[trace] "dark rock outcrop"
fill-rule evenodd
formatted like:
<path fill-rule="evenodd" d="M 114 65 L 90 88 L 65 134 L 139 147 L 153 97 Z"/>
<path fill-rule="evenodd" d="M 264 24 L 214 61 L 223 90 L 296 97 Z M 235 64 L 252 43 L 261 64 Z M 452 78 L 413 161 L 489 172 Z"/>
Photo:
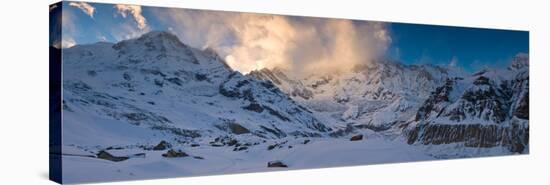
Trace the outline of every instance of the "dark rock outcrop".
<path fill-rule="evenodd" d="M 177 150 L 177 151 L 173 149 L 171 149 L 166 152 L 167 153 L 162 154 L 163 157 L 170 158 L 174 158 L 185 157 L 190 156 L 184 152 L 180 150 Z"/>
<path fill-rule="evenodd" d="M 106 151 L 101 150 L 97 155 L 97 158 L 111 161 L 116 162 L 124 161 L 125 160 L 129 159 L 129 157 L 125 156 L 114 156 Z"/>
<path fill-rule="evenodd" d="M 198 156 L 193 156 L 193 158 L 201 160 L 205 159 L 203 158 L 205 157 Z"/>
<path fill-rule="evenodd" d="M 278 167 L 287 168 L 288 166 L 282 162 L 280 161 L 270 161 L 267 166 L 270 167 Z"/>
<path fill-rule="evenodd" d="M 246 128 L 239 124 L 235 123 L 229 123 L 228 126 L 232 133 L 239 135 L 239 134 L 243 134 L 250 133 L 250 131 Z"/>
<path fill-rule="evenodd" d="M 232 150 L 235 151 L 239 151 L 246 150 L 249 148 L 246 146 L 242 146 L 240 147 L 236 147 Z"/>
<path fill-rule="evenodd" d="M 165 150 L 169 148 L 170 146 L 171 148 L 171 145 L 165 141 L 164 140 L 162 141 L 154 147 L 151 149 L 156 150 Z"/>
<path fill-rule="evenodd" d="M 444 85 L 440 87 L 438 87 L 424 103 L 419 109 L 416 115 L 415 120 L 416 121 L 422 120 L 428 118 L 432 112 L 435 112 L 440 113 L 444 108 L 438 105 L 444 104 L 450 102 L 449 97 L 449 95 L 453 89 L 453 85 L 455 84 L 455 80 L 451 79 L 447 79 Z"/>
<path fill-rule="evenodd" d="M 263 112 L 264 109 L 260 104 L 256 103 L 252 103 L 244 107 L 243 108 L 243 109 L 252 111 L 260 113 Z"/>
<path fill-rule="evenodd" d="M 222 119 L 223 123 L 214 126 L 217 128 L 223 131 L 225 131 L 238 135 L 242 134 L 246 134 L 251 133 L 250 130 L 243 126 L 238 123 L 235 122 L 235 120 L 232 120 Z"/>
<path fill-rule="evenodd" d="M 466 147 L 485 148 L 500 146 L 504 147 L 515 153 L 528 153 L 529 137 L 529 128 L 528 124 L 529 114 L 529 92 L 528 59 L 522 59 L 508 69 L 505 74 L 495 73 L 495 71 L 484 70 L 471 76 L 471 80 L 456 79 L 448 79 L 445 84 L 434 91 L 423 104 L 418 111 L 415 118 L 416 125 L 404 130 L 409 144 L 437 145 L 457 143 L 462 144 Z"/>
<path fill-rule="evenodd" d="M 529 145 L 529 127 L 521 127 L 518 123 L 508 127 L 494 124 L 489 125 L 473 124 L 459 124 L 455 125 L 439 124 L 425 124 L 423 125 L 419 125 L 407 133 L 408 144 L 420 143 L 426 145 L 435 145 L 457 143 L 462 143 L 467 147 L 474 147 L 485 148 L 499 146 L 507 147 L 512 152 L 525 153 L 524 149 Z"/>
<path fill-rule="evenodd" d="M 351 141 L 358 141 L 363 139 L 363 135 L 355 135 L 351 137 L 350 140 Z"/>
<path fill-rule="evenodd" d="M 529 95 L 528 93 L 524 96 L 523 96 L 516 108 L 513 114 L 519 118 L 524 119 L 529 119 Z"/>

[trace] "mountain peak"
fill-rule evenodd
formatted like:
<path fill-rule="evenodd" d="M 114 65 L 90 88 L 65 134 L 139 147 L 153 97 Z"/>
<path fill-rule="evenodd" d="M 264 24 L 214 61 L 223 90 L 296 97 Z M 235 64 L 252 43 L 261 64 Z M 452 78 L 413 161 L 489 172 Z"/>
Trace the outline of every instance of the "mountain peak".
<path fill-rule="evenodd" d="M 188 46 L 181 42 L 177 36 L 171 33 L 164 31 L 153 31 L 146 33 L 137 38 L 122 41 L 114 45 L 113 48 L 119 50 L 123 50 L 130 46 L 145 47 L 146 51 L 151 51 L 158 50 L 162 52 L 166 52 L 168 50 L 178 50 L 182 48 L 187 48 Z"/>
<path fill-rule="evenodd" d="M 518 53 L 512 60 L 511 65 L 510 63 L 509 69 L 521 69 L 525 67 L 529 67 L 529 55 L 526 53 Z"/>
<path fill-rule="evenodd" d="M 146 33 L 141 36 L 136 40 L 138 41 L 145 42 L 145 44 L 149 44 L 146 42 L 153 43 L 161 44 L 163 43 L 170 44 L 174 46 L 181 47 L 185 47 L 186 45 L 181 42 L 177 36 L 172 33 L 165 31 L 152 31 L 147 33 Z"/>
<path fill-rule="evenodd" d="M 195 64 L 199 63 L 194 53 L 192 48 L 181 42 L 177 36 L 171 33 L 164 31 L 151 31 L 140 36 L 140 37 L 119 42 L 111 47 L 119 53 L 119 57 L 132 62 L 133 63 L 139 63 L 143 61 L 186 61 Z"/>
<path fill-rule="evenodd" d="M 139 39 L 137 40 L 142 39 L 160 39 L 175 40 L 179 41 L 179 38 L 175 35 L 172 33 L 165 31 L 151 31 L 149 32 L 144 34 L 137 38 Z"/>

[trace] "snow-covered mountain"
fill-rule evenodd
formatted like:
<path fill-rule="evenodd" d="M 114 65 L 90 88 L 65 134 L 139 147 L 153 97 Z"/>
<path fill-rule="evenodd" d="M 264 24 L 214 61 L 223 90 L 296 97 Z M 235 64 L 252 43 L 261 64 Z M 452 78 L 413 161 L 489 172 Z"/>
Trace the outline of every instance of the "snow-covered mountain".
<path fill-rule="evenodd" d="M 404 65 L 398 62 L 389 60 L 382 60 L 355 66 L 352 72 L 346 73 L 338 73 L 330 75 L 311 75 L 302 79 L 293 79 L 288 76 L 280 69 L 263 69 L 247 74 L 258 79 L 271 81 L 289 95 L 313 110 L 328 123 L 338 123 L 335 125 L 343 125 L 350 124 L 355 126 L 379 130 L 385 130 L 396 124 L 408 121 L 416 112 L 422 103 L 429 95 L 431 91 L 444 82 L 448 78 L 464 75 L 463 71 L 432 65 Z"/>
<path fill-rule="evenodd" d="M 518 54 L 507 69 L 483 70 L 472 75 L 461 78 L 447 79 L 444 84 L 434 90 L 429 98 L 423 103 L 410 127 L 412 128 L 408 138 L 408 143 L 437 144 L 461 143 L 466 146 L 475 147 L 483 147 L 504 146 L 515 152 L 528 152 L 529 128 L 528 124 L 529 114 L 529 59 L 527 54 Z"/>
<path fill-rule="evenodd" d="M 230 135 L 250 135 L 256 138 L 278 138 L 288 136 L 323 136 L 331 129 L 318 120 L 309 110 L 295 102 L 270 83 L 253 79 L 231 70 L 213 50 L 208 49 L 203 51 L 188 46 L 179 41 L 177 37 L 167 32 L 150 32 L 138 38 L 124 41 L 115 44 L 107 43 L 99 43 L 88 45 L 81 45 L 63 50 L 63 95 L 65 140 L 72 144 L 86 144 L 93 134 L 102 133 L 108 142 L 115 141 L 120 137 L 120 129 L 139 130 L 135 136 L 129 136 L 128 141 L 145 141 L 147 137 L 143 135 L 162 135 L 184 141 L 196 138 Z M 104 128 L 115 126 L 119 129 Z"/>
<path fill-rule="evenodd" d="M 271 81 L 287 94 L 313 111 L 317 117 L 343 132 L 351 132 L 350 125 L 354 128 L 366 128 L 377 131 L 391 130 L 395 134 L 405 134 L 410 144 L 420 141 L 425 144 L 463 143 L 467 140 L 466 146 L 477 147 L 481 146 L 490 147 L 500 145 L 511 146 L 509 142 L 519 142 L 510 151 L 521 152 L 528 143 L 525 138 L 528 138 L 528 54 L 518 54 L 507 69 L 484 70 L 474 74 L 470 74 L 458 68 L 430 65 L 406 65 L 390 60 L 382 60 L 356 66 L 352 72 L 321 76 L 311 75 L 302 79 L 293 79 L 284 71 L 278 68 L 253 71 L 247 75 L 262 80 Z M 433 125 L 434 130 L 426 129 L 426 125 Z M 460 132 L 471 132 L 466 136 L 462 136 Z M 473 129 L 474 125 L 481 125 L 484 127 Z M 522 140 L 514 139 L 508 137 L 521 137 Z M 490 126 L 485 129 L 485 125 L 494 125 L 499 127 Z M 443 124 L 459 126 L 439 126 Z M 480 137 L 480 133 L 490 133 Z M 439 136 L 429 136 L 434 133 Z M 435 140 L 430 137 L 440 137 Z M 503 133 L 511 136 L 502 136 Z"/>

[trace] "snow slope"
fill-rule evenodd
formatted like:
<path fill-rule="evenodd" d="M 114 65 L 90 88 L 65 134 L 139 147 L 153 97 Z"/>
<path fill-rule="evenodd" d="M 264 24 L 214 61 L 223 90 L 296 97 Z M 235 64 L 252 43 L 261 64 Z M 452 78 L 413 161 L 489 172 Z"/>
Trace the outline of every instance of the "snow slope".
<path fill-rule="evenodd" d="M 182 176 L 209 175 L 218 175 L 230 173 L 259 172 L 294 169 L 321 168 L 343 166 L 387 163 L 426 160 L 435 159 L 419 149 L 402 142 L 387 141 L 382 138 L 374 138 L 369 140 L 354 142 L 344 139 L 314 138 L 308 144 L 303 144 L 304 139 L 290 139 L 280 148 L 268 150 L 266 145 L 256 146 L 244 152 L 234 152 L 230 148 L 201 146 L 192 148 L 186 147 L 180 147 L 193 157 L 177 158 L 169 159 L 161 157 L 162 151 L 145 151 L 145 158 L 135 158 L 120 162 L 114 162 L 93 158 L 70 156 L 64 157 L 64 165 L 66 182 L 93 182 L 109 180 L 121 180 L 155 178 Z M 289 168 L 267 168 L 267 162 L 276 160 L 281 161 Z M 110 153 L 121 154 L 143 152 L 140 150 L 126 149 L 122 150 L 111 150 Z M 273 142 L 284 142 L 282 139 Z M 202 159 L 194 158 L 199 155 Z"/>

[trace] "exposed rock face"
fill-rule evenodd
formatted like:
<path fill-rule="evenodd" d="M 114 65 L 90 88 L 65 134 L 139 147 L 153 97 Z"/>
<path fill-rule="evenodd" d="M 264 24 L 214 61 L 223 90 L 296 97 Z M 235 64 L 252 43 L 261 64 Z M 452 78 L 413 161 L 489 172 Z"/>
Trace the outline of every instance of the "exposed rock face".
<path fill-rule="evenodd" d="M 504 127 L 497 125 L 465 124 L 453 125 L 431 124 L 424 125 L 420 125 L 416 127 L 408 133 L 408 144 L 418 143 L 416 142 L 426 145 L 434 144 L 433 145 L 457 143 L 462 143 L 467 147 L 482 147 L 484 148 L 498 146 L 504 146 L 510 149 L 511 152 L 523 153 L 525 148 L 529 143 L 529 127 L 525 128 L 519 125 L 513 125 L 510 127 Z"/>
<path fill-rule="evenodd" d="M 363 135 L 355 135 L 351 137 L 350 140 L 351 141 L 358 141 L 363 139 Z"/>
<path fill-rule="evenodd" d="M 418 111 L 411 127 L 405 133 L 409 144 L 435 145 L 457 143 L 462 144 L 467 147 L 489 147 L 502 146 L 508 148 L 511 152 L 526 153 L 529 143 L 529 118 L 528 59 L 523 55 L 518 55 L 507 70 L 501 71 L 496 70 L 492 71 L 486 70 L 476 73 L 467 79 L 448 79 L 444 85 L 437 88 L 423 104 Z"/>
<path fill-rule="evenodd" d="M 425 119 L 430 116 L 431 112 L 436 112 L 438 113 L 442 111 L 444 107 L 442 107 L 448 105 L 448 103 L 450 103 L 449 95 L 453 88 L 454 82 L 455 84 L 456 79 L 447 79 L 444 85 L 435 89 L 435 90 L 419 109 L 417 113 L 416 114 L 415 120 L 417 121 Z"/>
<path fill-rule="evenodd" d="M 246 128 L 236 123 L 229 123 L 228 126 L 232 133 L 237 134 L 241 134 L 250 133 L 250 131 Z"/>
<path fill-rule="evenodd" d="M 240 147 L 236 147 L 232 150 L 235 151 L 239 151 L 246 150 L 249 148 L 246 146 L 242 146 Z"/>
<path fill-rule="evenodd" d="M 252 103 L 247 106 L 243 107 L 244 109 L 260 113 L 264 111 L 264 108 L 260 105 L 257 103 Z"/>
<path fill-rule="evenodd" d="M 516 101 L 511 104 L 514 111 L 513 114 L 515 116 L 522 119 L 529 119 L 529 70 L 524 70 L 519 73 L 516 76 L 510 83 L 511 88 L 513 91 L 512 95 L 512 99 Z M 523 66 L 525 69 L 526 64 L 515 64 L 518 66 Z M 523 63 L 521 62 L 515 62 L 518 63 Z"/>
<path fill-rule="evenodd" d="M 514 116 L 515 116 L 522 119 L 529 119 L 529 96 L 530 95 L 526 94 L 520 99 L 519 104 L 518 103 L 516 109 L 514 112 Z"/>
<path fill-rule="evenodd" d="M 496 123 L 500 123 L 504 121 L 508 118 L 509 100 L 509 94 L 504 92 L 508 90 L 505 86 L 498 87 L 497 84 L 493 83 L 485 76 L 480 76 L 475 79 L 471 88 L 465 91 L 460 100 L 458 100 L 459 106 L 449 107 L 452 108 L 444 112 L 442 116 L 448 116 L 450 120 L 459 122 L 469 117 L 475 117 Z"/>
<path fill-rule="evenodd" d="M 221 124 L 216 126 L 218 129 L 230 132 L 237 135 L 250 133 L 250 130 L 243 126 L 235 122 L 235 120 L 224 120 L 224 123 Z"/>
<path fill-rule="evenodd" d="M 163 140 L 164 141 L 162 141 L 154 147 L 153 146 L 153 150 L 165 150 L 171 146 L 170 144 Z"/>
<path fill-rule="evenodd" d="M 267 166 L 270 167 L 280 167 L 287 168 L 288 166 L 282 162 L 280 161 L 270 161 Z"/>
<path fill-rule="evenodd" d="M 166 152 L 167 153 L 162 154 L 163 157 L 170 158 L 174 158 L 185 157 L 190 156 L 184 152 L 180 150 L 177 151 L 173 149 L 171 149 Z"/>
<path fill-rule="evenodd" d="M 97 158 L 98 158 L 115 162 L 118 162 L 123 161 L 129 159 L 129 157 L 125 156 L 114 156 L 106 151 L 101 151 L 97 154 Z"/>

